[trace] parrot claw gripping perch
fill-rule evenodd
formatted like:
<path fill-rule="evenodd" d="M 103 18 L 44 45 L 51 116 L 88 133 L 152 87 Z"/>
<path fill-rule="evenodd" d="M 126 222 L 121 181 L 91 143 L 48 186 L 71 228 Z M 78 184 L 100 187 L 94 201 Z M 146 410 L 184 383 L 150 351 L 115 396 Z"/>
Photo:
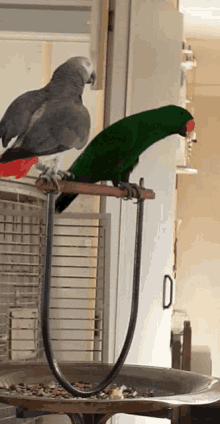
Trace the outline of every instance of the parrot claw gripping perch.
<path fill-rule="evenodd" d="M 57 171 L 57 173 L 55 173 L 54 169 L 49 167 L 45 165 L 39 166 L 39 163 L 37 167 L 37 168 L 43 170 L 43 172 L 39 175 L 39 179 L 40 178 L 44 179 L 47 183 L 51 183 L 51 182 L 56 186 L 56 190 L 55 193 L 59 193 L 60 189 L 59 190 L 59 185 L 57 175 L 59 175 Z"/>
<path fill-rule="evenodd" d="M 38 177 L 44 179 L 47 183 L 51 183 L 51 182 L 56 186 L 56 190 L 55 192 L 56 194 L 60 192 L 60 189 L 58 179 L 57 177 L 60 177 L 61 179 L 65 179 L 71 176 L 70 172 L 68 171 L 59 170 L 55 171 L 54 168 L 47 166 L 39 162 L 40 163 L 36 164 L 37 169 L 44 171 Z"/>
<path fill-rule="evenodd" d="M 128 196 L 123 199 L 125 201 L 133 199 L 135 191 L 137 192 L 138 196 L 138 202 L 141 198 L 142 196 L 142 193 L 141 186 L 138 185 L 134 183 L 124 182 L 120 181 L 119 184 L 119 188 L 124 189 L 122 188 L 126 188 L 127 189 L 129 193 Z"/>
<path fill-rule="evenodd" d="M 63 179 L 67 179 L 67 178 L 72 176 L 72 175 L 69 171 L 59 170 L 58 169 L 57 174 Z"/>

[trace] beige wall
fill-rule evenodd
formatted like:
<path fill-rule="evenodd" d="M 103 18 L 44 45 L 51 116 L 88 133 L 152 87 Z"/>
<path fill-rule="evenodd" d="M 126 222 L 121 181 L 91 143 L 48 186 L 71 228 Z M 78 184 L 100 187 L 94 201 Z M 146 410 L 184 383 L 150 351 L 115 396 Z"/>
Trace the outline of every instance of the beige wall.
<path fill-rule="evenodd" d="M 219 96 L 220 84 L 219 76 L 220 66 L 220 40 L 199 40 L 187 38 L 196 55 L 198 67 L 196 77 L 196 86 L 194 103 L 197 140 L 189 165 L 198 169 L 198 174 L 194 176 L 184 175 L 178 175 L 178 196 L 177 217 L 182 220 L 178 235 L 177 260 L 177 283 L 175 309 L 186 309 L 192 324 L 192 341 L 194 346 L 209 346 L 212 354 L 212 374 L 220 377 L 220 260 L 220 144 L 219 140 L 220 128 L 220 100 Z"/>

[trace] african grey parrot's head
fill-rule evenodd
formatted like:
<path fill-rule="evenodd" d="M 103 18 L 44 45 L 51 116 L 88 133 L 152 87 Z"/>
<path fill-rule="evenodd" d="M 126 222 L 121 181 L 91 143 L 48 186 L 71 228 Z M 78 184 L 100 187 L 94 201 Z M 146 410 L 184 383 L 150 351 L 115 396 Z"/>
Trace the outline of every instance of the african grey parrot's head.
<path fill-rule="evenodd" d="M 80 81 L 84 85 L 89 83 L 94 84 L 96 76 L 93 66 L 89 59 L 85 57 L 72 57 L 58 67 L 54 72 L 51 81 L 57 84 L 66 82 L 71 85 L 71 84 L 78 85 Z"/>
<path fill-rule="evenodd" d="M 78 70 L 83 76 L 84 84 L 90 84 L 90 82 L 93 86 L 96 78 L 96 75 L 92 64 L 90 60 L 88 58 L 84 57 L 75 57 L 71 58 L 65 63 L 70 65 L 76 72 Z"/>

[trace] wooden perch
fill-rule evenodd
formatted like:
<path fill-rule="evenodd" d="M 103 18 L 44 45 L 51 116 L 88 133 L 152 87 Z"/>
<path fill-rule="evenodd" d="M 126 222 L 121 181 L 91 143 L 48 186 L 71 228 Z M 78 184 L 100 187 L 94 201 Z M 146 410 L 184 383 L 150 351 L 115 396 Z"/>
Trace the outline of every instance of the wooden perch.
<path fill-rule="evenodd" d="M 67 181 L 61 180 L 59 182 L 60 192 L 64 193 L 73 194 L 77 193 L 79 194 L 92 195 L 107 196 L 111 196 L 119 198 L 123 198 L 128 196 L 128 191 L 126 188 L 122 189 L 105 185 L 92 184 L 82 183 L 71 181 Z M 38 179 L 35 184 L 39 190 L 47 192 L 51 191 L 55 191 L 57 189 L 53 183 L 48 183 L 42 179 Z M 155 199 L 155 194 L 153 190 L 143 188 L 139 187 L 142 192 L 142 199 Z M 138 198 L 137 190 L 133 190 L 136 191 L 132 197 Z"/>

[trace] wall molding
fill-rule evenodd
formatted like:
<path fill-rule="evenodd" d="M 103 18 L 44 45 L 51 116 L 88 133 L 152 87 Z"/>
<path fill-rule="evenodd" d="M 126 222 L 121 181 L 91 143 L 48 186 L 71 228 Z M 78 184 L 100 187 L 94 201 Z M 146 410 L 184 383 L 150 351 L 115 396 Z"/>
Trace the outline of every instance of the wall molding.
<path fill-rule="evenodd" d="M 54 42 L 52 41 L 59 42 L 79 42 L 90 43 L 90 35 L 88 34 L 73 34 L 51 33 L 47 33 L 31 32 L 9 31 L 0 31 L 0 40 L 14 40 L 35 41 L 47 41 Z"/>

